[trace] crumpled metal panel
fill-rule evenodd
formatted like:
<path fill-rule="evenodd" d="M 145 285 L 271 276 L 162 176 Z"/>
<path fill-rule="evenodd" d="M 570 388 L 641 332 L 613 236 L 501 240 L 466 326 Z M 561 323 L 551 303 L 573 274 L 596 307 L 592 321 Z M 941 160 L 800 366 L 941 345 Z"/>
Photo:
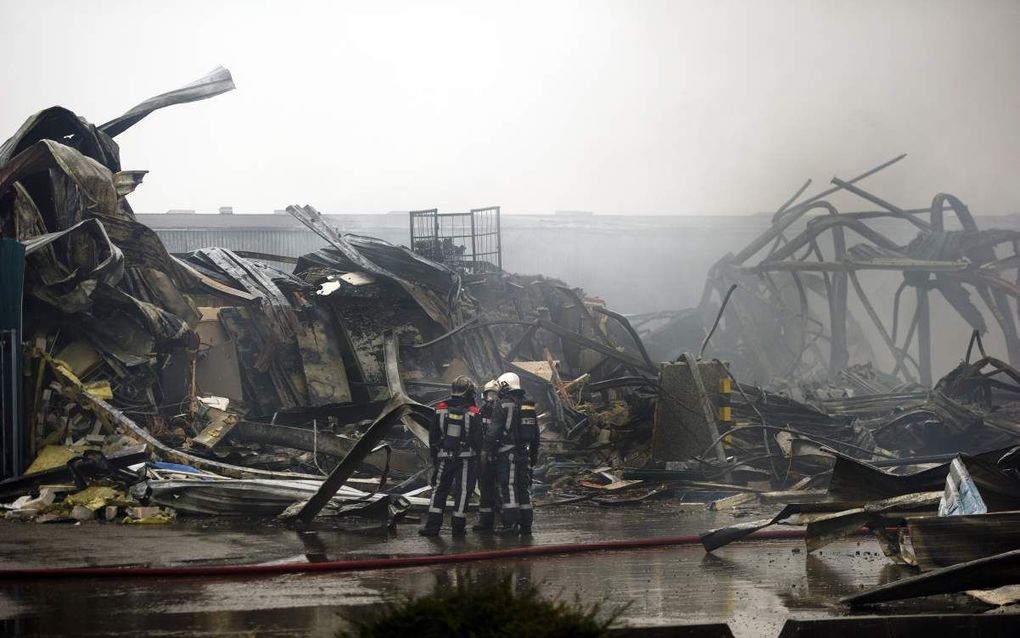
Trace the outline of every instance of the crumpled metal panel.
<path fill-rule="evenodd" d="M 257 263 L 239 257 L 231 251 L 223 248 L 209 248 L 195 252 L 210 262 L 210 264 L 247 292 L 259 298 L 262 302 L 263 308 L 274 320 L 276 331 L 281 338 L 292 336 L 297 320 L 287 299 L 271 278 L 261 271 Z"/>
<path fill-rule="evenodd" d="M 44 138 L 21 152 L 0 170 L 0 194 L 14 189 L 13 215 L 3 214 L 3 218 L 14 217 L 17 234 L 31 254 L 26 292 L 68 313 L 88 310 L 96 284 L 118 285 L 122 280 L 126 266 L 151 267 L 166 273 L 178 288 L 188 283 L 189 276 L 170 257 L 152 231 L 124 215 L 119 206 L 120 201 L 111 170 L 73 148 Z M 194 313 L 174 287 L 151 287 L 152 296 L 159 306 L 183 311 L 185 319 L 194 319 Z M 51 189 L 41 193 L 25 187 L 32 176 L 47 175 Z"/>
<path fill-rule="evenodd" d="M 220 322 L 237 349 L 244 385 L 245 400 L 256 406 L 260 414 L 268 415 L 280 408 L 296 407 L 304 403 L 303 397 L 299 396 L 295 387 L 288 383 L 293 368 L 281 371 L 280 350 L 291 345 L 277 340 L 271 340 L 269 334 L 258 329 L 258 321 L 249 308 L 223 307 L 219 314 Z"/>
<path fill-rule="evenodd" d="M 350 270 L 365 271 L 399 284 L 422 308 L 427 315 L 446 329 L 452 329 L 454 322 L 452 303 L 460 288 L 458 276 L 452 270 L 421 258 L 406 250 L 379 240 L 356 239 L 361 245 L 356 247 L 349 236 L 342 236 L 322 219 L 321 213 L 311 206 L 288 206 L 287 211 L 313 231 L 331 244 L 354 267 Z M 430 288 L 395 274 L 374 260 L 384 261 L 379 256 L 386 252 L 394 259 L 396 253 L 432 274 L 441 273 L 448 278 L 450 292 L 447 299 L 442 299 Z M 374 252 L 373 258 L 369 258 L 363 251 Z"/>
<path fill-rule="evenodd" d="M 92 302 L 92 295 L 98 284 L 115 285 L 123 276 L 123 255 L 119 248 L 111 242 L 102 223 L 94 219 L 86 219 L 65 230 L 32 237 L 25 242 L 27 261 L 29 265 L 27 292 L 33 296 L 47 302 L 65 312 L 74 312 L 88 309 Z M 86 235 L 96 249 L 91 252 L 91 263 L 73 264 L 58 259 L 57 254 L 51 247 L 55 242 L 68 240 Z"/>
<path fill-rule="evenodd" d="M 344 365 L 341 345 L 330 323 L 330 314 L 323 308 L 317 306 L 307 310 L 296 332 L 297 340 L 307 385 L 310 405 L 317 406 L 348 402 L 352 400 L 351 390 Z"/>
<path fill-rule="evenodd" d="M 424 414 L 433 415 L 433 410 L 416 402 L 403 394 L 396 394 L 390 400 L 379 415 L 362 435 L 347 454 L 325 479 L 315 494 L 304 503 L 289 509 L 285 516 L 299 520 L 306 524 L 310 522 L 329 504 L 351 476 L 358 466 L 387 434 L 394 425 L 407 419 L 413 413 L 420 416 Z"/>
<path fill-rule="evenodd" d="M 8 163 L 17 155 L 38 142 L 45 139 L 56 141 L 69 146 L 115 172 L 120 171 L 119 148 L 113 140 L 94 126 L 68 109 L 57 106 L 40 111 L 26 120 L 19 130 L 0 147 L 0 167 Z"/>
<path fill-rule="evenodd" d="M 197 251 L 186 257 L 186 262 L 205 276 L 220 285 L 239 288 L 259 303 L 261 313 L 255 308 L 225 308 L 220 314 L 221 323 L 236 343 L 246 384 L 246 398 L 253 403 L 265 414 L 269 414 L 279 407 L 293 407 L 307 403 L 309 391 L 296 336 L 301 327 L 289 300 L 277 285 L 276 281 L 299 288 L 308 286 L 303 282 L 267 266 L 240 257 L 230 250 L 219 248 L 210 248 Z"/>
<path fill-rule="evenodd" d="M 986 513 L 989 509 L 982 498 L 978 488 L 967 469 L 960 459 L 956 458 L 951 462 L 946 481 L 945 491 L 939 505 L 938 516 L 954 516 Z"/>
<path fill-rule="evenodd" d="M 923 570 L 929 570 L 969 561 L 1013 550 L 1020 549 L 1020 511 L 1013 511 L 959 516 L 931 516 L 907 519 L 911 545 L 916 557 L 916 563 Z"/>
<path fill-rule="evenodd" d="M 958 592 L 976 589 L 989 589 L 1020 582 L 1020 549 L 999 554 L 943 568 L 904 578 L 843 598 L 841 602 L 855 607 L 894 600 Z"/>
<path fill-rule="evenodd" d="M 196 80 L 182 87 L 151 98 L 137 105 L 122 115 L 99 126 L 99 130 L 112 138 L 126 130 L 155 110 L 178 104 L 192 102 L 210 98 L 235 89 L 231 74 L 227 69 L 221 66 L 217 66 L 207 74 Z"/>
<path fill-rule="evenodd" d="M 258 479 L 238 479 L 216 480 L 194 479 L 167 479 L 147 481 L 151 503 L 174 508 L 181 513 L 229 516 L 276 516 L 293 504 L 311 498 L 321 486 L 321 481 Z M 372 494 L 343 485 L 327 506 L 326 512 L 356 501 L 367 505 L 389 497 L 384 494 Z"/>
<path fill-rule="evenodd" d="M 0 168 L 0 193 L 4 193 L 17 181 L 22 181 L 34 174 L 47 173 L 57 192 L 40 193 L 47 196 L 44 200 L 34 197 L 37 205 L 42 201 L 47 201 L 47 208 L 40 210 L 47 228 L 51 230 L 62 230 L 78 222 L 85 216 L 100 214 L 111 214 L 117 210 L 118 196 L 111 171 L 105 166 L 70 147 L 52 140 L 44 139 L 24 150 Z M 52 182 L 56 178 L 62 178 L 67 181 Z M 50 196 L 54 201 L 48 202 Z"/>
<path fill-rule="evenodd" d="M 201 283 L 192 270 L 172 257 L 154 231 L 146 226 L 118 213 L 118 215 L 96 215 L 103 223 L 111 239 L 124 253 L 126 266 L 157 270 L 167 275 L 175 285 L 184 290 L 197 289 Z"/>

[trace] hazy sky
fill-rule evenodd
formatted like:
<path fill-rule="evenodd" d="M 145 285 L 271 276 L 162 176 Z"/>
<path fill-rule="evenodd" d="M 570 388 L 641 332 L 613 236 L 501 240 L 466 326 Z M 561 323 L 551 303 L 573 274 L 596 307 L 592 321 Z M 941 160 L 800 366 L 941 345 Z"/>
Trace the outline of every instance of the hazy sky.
<path fill-rule="evenodd" d="M 238 90 L 206 101 L 160 110 L 119 137 L 124 168 L 152 171 L 130 200 L 138 212 L 233 205 L 238 212 L 267 212 L 291 203 L 310 203 L 328 212 L 373 212 L 437 206 L 447 211 L 500 203 L 509 213 L 580 209 L 606 213 L 739 214 L 775 208 L 809 176 L 822 186 L 834 175 L 847 178 L 904 151 L 910 158 L 864 185 L 902 206 L 926 205 L 939 190 L 957 194 L 978 213 L 1020 212 L 1020 1 L 766 1 L 390 2 L 141 2 L 0 0 L 0 137 L 6 138 L 37 109 L 60 104 L 100 124 L 146 98 L 192 81 L 220 63 L 231 70 Z"/>

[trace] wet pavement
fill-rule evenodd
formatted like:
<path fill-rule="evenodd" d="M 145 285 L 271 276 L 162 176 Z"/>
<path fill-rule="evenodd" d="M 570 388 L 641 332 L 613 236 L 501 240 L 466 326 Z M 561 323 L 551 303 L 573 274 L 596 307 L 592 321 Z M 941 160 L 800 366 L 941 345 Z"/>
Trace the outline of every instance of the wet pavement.
<path fill-rule="evenodd" d="M 3 582 L 0 586 L 0 626 L 6 635 L 192 636 L 196 635 L 331 636 L 350 624 L 347 619 L 397 595 L 425 593 L 470 578 L 510 577 L 518 585 L 538 584 L 547 595 L 615 608 L 627 603 L 620 622 L 630 625 L 681 624 L 728 622 L 736 636 L 776 636 L 787 617 L 812 618 L 847 614 L 838 597 L 908 575 L 911 571 L 889 564 L 874 540 L 862 537 L 835 543 L 809 556 L 800 540 L 739 543 L 709 555 L 699 546 L 606 552 L 343 574 L 298 574 L 268 577 L 222 578 L 98 579 Z M 683 512 L 660 503 L 629 509 L 603 509 L 587 506 L 568 506 L 540 511 L 535 536 L 529 541 L 472 536 L 460 541 L 419 538 L 413 524 L 401 524 L 395 533 L 364 525 L 324 526 L 314 532 L 298 533 L 273 522 L 242 520 L 182 520 L 171 526 L 142 528 L 98 523 L 53 526 L 0 521 L 0 568 L 57 566 L 209 564 L 348 559 L 472 551 L 523 544 L 550 544 L 688 534 L 735 522 L 733 515 L 710 512 Z M 895 608 L 902 613 L 982 611 L 985 607 L 961 597 L 937 597 Z"/>

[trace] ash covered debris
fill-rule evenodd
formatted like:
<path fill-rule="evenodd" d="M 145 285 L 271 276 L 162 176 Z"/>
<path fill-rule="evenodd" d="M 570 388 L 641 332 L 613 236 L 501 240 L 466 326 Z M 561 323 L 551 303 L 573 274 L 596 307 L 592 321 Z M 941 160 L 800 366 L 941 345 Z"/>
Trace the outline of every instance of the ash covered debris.
<path fill-rule="evenodd" d="M 233 88 L 228 71 L 220 69 L 190 85 L 147 101 L 99 128 L 59 106 L 34 115 L 2 149 L 0 218 L 6 242 L 24 249 L 24 309 L 6 343 L 5 380 L 23 404 L 4 413 L 5 478 L 0 489 L 16 517 L 68 518 L 65 496 L 101 485 L 116 490 L 99 508 L 117 518 L 133 503 L 173 508 L 182 513 L 277 514 L 308 495 L 345 459 L 354 469 L 335 499 L 334 512 L 367 512 L 389 522 L 427 501 L 429 405 L 462 373 L 484 381 L 508 370 L 516 372 L 539 406 L 550 453 L 614 463 L 639 458 L 649 443 L 652 391 L 628 388 L 625 398 L 610 387 L 587 393 L 586 385 L 626 378 L 654 388 L 655 368 L 627 321 L 581 291 L 549 278 L 507 275 L 498 268 L 455 269 L 379 239 L 339 234 L 311 206 L 291 206 L 288 211 L 325 239 L 330 247 L 299 258 L 292 273 L 218 246 L 171 256 L 151 230 L 136 222 L 126 196 L 141 183 L 142 171 L 122 171 L 115 136 L 157 108 L 209 97 Z M 400 424 L 380 444 L 350 457 L 374 421 L 392 412 L 397 401 Z M 147 511 L 139 520 L 166 521 L 173 517 Z M 21 302 L 21 290 L 4 291 Z"/>
<path fill-rule="evenodd" d="M 709 552 L 774 524 L 805 526 L 807 551 L 814 552 L 863 528 L 874 535 L 891 562 L 921 570 L 922 574 L 846 598 L 850 605 L 868 605 L 918 596 L 966 591 L 991 606 L 1016 603 L 1015 519 L 1020 507 L 1016 468 L 1020 421 L 1016 408 L 1020 382 L 1016 364 L 1016 286 L 1004 273 L 1017 267 L 1017 236 L 1013 231 L 981 230 L 965 205 L 952 195 L 938 194 L 928 209 L 904 210 L 848 182 L 835 179 L 832 191 L 844 189 L 883 209 L 842 214 L 818 196 L 780 209 L 771 228 L 739 254 L 726 256 L 713 268 L 702 306 L 657 327 L 659 332 L 683 326 L 694 339 L 707 314 L 725 318 L 708 351 L 730 358 L 738 374 L 762 380 L 763 389 L 738 385 L 733 412 L 746 418 L 747 429 L 732 428 L 731 444 L 741 448 L 746 467 L 767 471 L 789 491 L 760 495 L 749 503 L 759 506 L 777 505 L 772 516 L 705 532 L 701 540 Z M 936 292 L 974 330 L 964 356 L 955 368 L 932 385 L 932 301 Z M 902 276 L 892 301 L 892 317 L 883 319 L 857 274 L 866 270 L 894 272 Z M 894 364 L 888 371 L 878 370 L 867 334 L 849 311 L 849 287 Z M 882 220 L 917 227 L 917 237 L 899 245 L 871 226 Z M 981 339 L 992 322 L 998 324 L 1010 363 L 987 354 Z M 790 222 L 816 207 L 822 212 L 791 238 L 785 236 Z M 913 315 L 905 322 L 900 315 L 902 293 L 910 288 L 915 296 Z M 853 231 L 866 242 L 847 247 L 846 229 Z M 946 210 L 955 214 L 958 230 L 946 230 Z M 771 244 L 768 254 L 755 266 L 745 264 Z"/>
<path fill-rule="evenodd" d="M 804 433 L 799 451 L 794 438 L 784 447 L 791 479 L 800 479 L 799 490 L 759 496 L 757 504 L 787 503 L 769 518 L 739 523 L 703 533 L 702 544 L 710 552 L 774 524 L 805 526 L 807 551 L 814 552 L 837 540 L 865 530 L 874 535 L 890 562 L 916 569 L 920 574 L 845 598 L 851 606 L 875 605 L 920 596 L 964 592 L 991 606 L 1012 605 L 1020 601 L 1020 580 L 1015 569 L 1020 515 L 1020 422 L 1016 409 L 1020 386 L 1020 372 L 1008 364 L 986 354 L 976 330 L 963 361 L 926 393 L 879 393 L 848 398 L 818 400 L 817 406 L 849 415 L 852 425 L 868 435 L 871 458 L 866 461 L 863 446 L 854 453 L 841 452 L 838 444 L 819 445 L 819 435 Z M 971 361 L 975 345 L 981 356 Z"/>
<path fill-rule="evenodd" d="M 317 515 L 357 515 L 390 526 L 427 509 L 431 492 L 429 434 L 435 405 L 462 374 L 482 383 L 513 371 L 536 404 L 543 443 L 534 474 L 539 508 L 580 502 L 596 507 L 635 506 L 650 499 L 669 499 L 680 507 L 737 510 L 804 498 L 807 505 L 772 522 L 844 511 L 834 508 L 874 501 L 868 516 L 931 510 L 938 488 L 838 499 L 832 489 L 855 463 L 871 478 L 933 461 L 948 463 L 960 452 L 974 458 L 1017 442 L 1017 373 L 1009 364 L 987 356 L 976 331 L 973 354 L 931 389 L 926 382 L 926 305 L 918 303 L 909 328 L 896 320 L 888 331 L 855 276 L 868 267 L 899 272 L 921 298 L 936 289 L 979 331 L 988 327 L 963 287 L 972 286 L 1006 332 L 1014 321 L 999 301 L 1015 292 L 997 272 L 1018 266 L 1015 256 L 998 260 L 993 247 L 1016 239 L 1004 231 L 979 231 L 962 202 L 940 195 L 925 222 L 921 212 L 896 209 L 848 182 L 835 183 L 888 211 L 839 214 L 819 196 L 781 208 L 770 231 L 713 268 L 702 306 L 683 312 L 627 317 L 584 291 L 552 278 L 503 272 L 498 208 L 478 209 L 451 221 L 433 210 L 412 212 L 411 250 L 382 240 L 339 232 L 311 205 L 286 208 L 329 246 L 298 258 L 246 254 L 220 246 L 172 256 L 150 229 L 136 222 L 126 198 L 141 182 L 142 171 L 122 171 L 114 135 L 160 106 L 212 96 L 233 86 L 222 69 L 187 87 L 146 102 L 101 128 L 59 107 L 35 115 L 2 149 L 0 216 L 5 244 L 24 251 L 24 319 L 5 341 L 21 406 L 5 411 L 4 474 L 0 492 L 13 518 L 43 520 L 119 520 L 166 524 L 178 514 L 278 516 L 309 521 Z M 882 371 L 843 301 L 852 284 L 895 357 L 894 369 Z M 878 217 L 920 227 L 919 239 L 900 247 L 866 225 Z M 942 208 L 948 203 L 957 212 L 963 231 L 944 231 Z M 815 209 L 825 212 L 790 239 L 785 234 Z M 846 248 L 845 229 L 855 231 L 871 243 Z M 771 253 L 755 267 L 744 264 L 771 244 Z M 822 256 L 827 233 L 837 256 Z"/>

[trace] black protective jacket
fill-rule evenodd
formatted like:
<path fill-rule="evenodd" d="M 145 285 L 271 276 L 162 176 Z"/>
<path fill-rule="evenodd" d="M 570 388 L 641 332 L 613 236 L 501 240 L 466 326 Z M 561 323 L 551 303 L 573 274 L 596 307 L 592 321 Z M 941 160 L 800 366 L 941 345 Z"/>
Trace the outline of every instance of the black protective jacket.
<path fill-rule="evenodd" d="M 539 448 L 540 440 L 535 403 L 527 398 L 522 390 L 508 392 L 497 400 L 492 419 L 493 429 L 492 441 L 498 453 L 513 450 L 518 453 L 527 452 L 532 465 L 536 462 Z"/>
<path fill-rule="evenodd" d="M 499 405 L 499 400 L 492 402 L 484 402 L 480 408 L 480 412 L 482 427 L 482 437 L 481 450 L 489 454 L 495 453 L 496 446 L 495 429 L 493 418 L 495 414 L 495 408 Z"/>
<path fill-rule="evenodd" d="M 482 422 L 479 409 L 475 404 L 473 399 L 462 397 L 451 397 L 435 406 L 436 413 L 429 431 L 429 444 L 432 457 L 470 457 L 476 455 L 481 450 L 483 433 Z"/>

